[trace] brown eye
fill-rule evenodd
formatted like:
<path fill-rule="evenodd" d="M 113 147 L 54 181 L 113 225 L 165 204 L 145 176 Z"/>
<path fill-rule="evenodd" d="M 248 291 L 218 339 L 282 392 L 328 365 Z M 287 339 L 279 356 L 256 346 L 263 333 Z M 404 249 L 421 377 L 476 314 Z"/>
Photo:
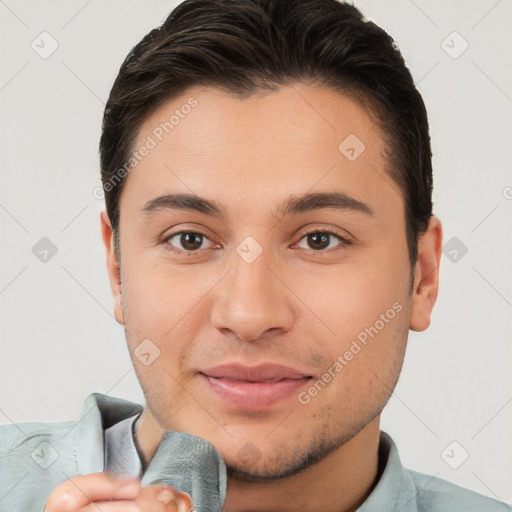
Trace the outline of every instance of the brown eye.
<path fill-rule="evenodd" d="M 175 249 L 179 251 L 191 252 L 196 251 L 201 248 L 203 242 L 206 236 L 200 233 L 194 232 L 179 232 L 167 238 L 166 241 Z M 170 242 L 176 239 L 175 245 Z"/>
<path fill-rule="evenodd" d="M 304 235 L 299 243 L 299 247 L 315 252 L 328 252 L 327 249 L 335 248 L 333 250 L 341 249 L 346 245 L 350 245 L 350 241 L 339 235 L 333 232 L 327 231 L 312 231 Z M 300 244 L 304 239 L 306 242 L 306 246 L 300 246 Z"/>
<path fill-rule="evenodd" d="M 313 249 L 322 250 L 328 247 L 329 245 L 331 235 L 324 233 L 313 233 L 307 235 L 308 241 L 308 245 Z"/>

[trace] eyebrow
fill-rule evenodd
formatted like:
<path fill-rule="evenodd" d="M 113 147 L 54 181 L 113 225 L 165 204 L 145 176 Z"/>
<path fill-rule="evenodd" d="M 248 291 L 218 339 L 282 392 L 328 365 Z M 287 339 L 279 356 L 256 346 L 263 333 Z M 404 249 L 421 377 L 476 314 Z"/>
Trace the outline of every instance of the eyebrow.
<path fill-rule="evenodd" d="M 325 192 L 321 193 L 310 193 L 297 197 L 292 196 L 278 208 L 277 213 L 283 216 L 298 214 L 323 209 L 355 212 L 370 216 L 374 215 L 373 209 L 367 204 L 356 199 L 344 192 Z M 142 214 L 147 215 L 164 210 L 172 210 L 195 211 L 206 215 L 218 217 L 225 220 L 228 216 L 228 210 L 225 205 L 193 194 L 180 193 L 162 195 L 147 202 L 141 210 Z"/>

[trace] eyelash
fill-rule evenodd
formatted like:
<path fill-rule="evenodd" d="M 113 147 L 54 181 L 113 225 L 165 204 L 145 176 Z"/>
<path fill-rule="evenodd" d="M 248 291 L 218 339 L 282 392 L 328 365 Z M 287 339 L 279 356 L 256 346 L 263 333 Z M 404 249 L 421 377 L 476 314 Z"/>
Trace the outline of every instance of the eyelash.
<path fill-rule="evenodd" d="M 316 229 L 307 232 L 302 235 L 299 242 L 309 235 L 314 234 L 325 234 L 337 238 L 341 243 L 340 247 L 333 249 L 313 250 L 315 249 L 305 249 L 307 252 L 315 254 L 321 254 L 329 252 L 336 252 L 339 250 L 343 249 L 343 246 L 351 245 L 353 243 L 346 238 L 335 232 L 330 230 L 320 230 Z M 179 235 L 188 234 L 200 235 L 209 240 L 209 237 L 199 231 L 183 230 L 172 234 L 171 234 L 164 239 L 163 242 L 165 249 L 174 253 L 184 255 L 188 257 L 196 255 L 202 250 L 187 251 L 185 250 L 179 250 L 168 244 L 169 240 Z"/>

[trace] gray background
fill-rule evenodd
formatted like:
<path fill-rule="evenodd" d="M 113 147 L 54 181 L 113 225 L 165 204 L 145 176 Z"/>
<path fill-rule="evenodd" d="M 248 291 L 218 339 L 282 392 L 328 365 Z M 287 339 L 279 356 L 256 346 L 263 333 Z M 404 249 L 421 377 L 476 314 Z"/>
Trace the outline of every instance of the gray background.
<path fill-rule="evenodd" d="M 46 1 L 0 0 L 1 30 L 1 185 L 0 189 L 1 271 L 0 423 L 78 419 L 84 397 L 94 391 L 145 403 L 128 355 L 122 328 L 114 320 L 99 226 L 101 203 L 92 193 L 100 183 L 97 151 L 103 107 L 120 64 L 130 49 L 153 27 L 161 23 L 178 1 Z M 365 14 L 382 26 L 396 39 L 426 102 L 430 119 L 435 171 L 435 212 L 443 222 L 447 246 L 442 260 L 440 294 L 428 332 L 411 334 L 404 367 L 398 386 L 382 416 L 382 427 L 396 439 L 404 465 L 512 503 L 512 397 L 511 372 L 512 274 L 511 270 L 512 148 L 512 51 L 511 38 L 512 2 L 505 0 L 453 1 L 356 1 Z M 58 248 L 42 262 L 31 250 L 45 236 Z M 34 40 L 39 52 L 51 49 L 52 39 L 59 43 L 56 52 L 44 59 L 30 46 Z"/>

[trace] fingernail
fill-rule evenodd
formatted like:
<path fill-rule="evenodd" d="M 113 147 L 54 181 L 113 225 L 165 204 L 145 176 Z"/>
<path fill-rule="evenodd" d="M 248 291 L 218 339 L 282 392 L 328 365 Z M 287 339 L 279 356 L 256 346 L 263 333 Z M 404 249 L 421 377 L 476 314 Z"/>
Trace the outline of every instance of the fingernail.
<path fill-rule="evenodd" d="M 191 498 L 189 494 L 184 492 L 180 492 L 178 495 L 178 512 L 196 512 L 194 507 L 193 507 Z"/>
<path fill-rule="evenodd" d="M 194 512 L 194 509 L 192 508 L 188 508 L 188 506 L 186 502 L 181 500 L 180 499 L 179 504 L 178 512 Z"/>
<path fill-rule="evenodd" d="M 168 505 L 173 502 L 175 498 L 172 492 L 166 489 L 161 491 L 160 491 L 156 498 L 159 501 L 164 505 Z"/>

